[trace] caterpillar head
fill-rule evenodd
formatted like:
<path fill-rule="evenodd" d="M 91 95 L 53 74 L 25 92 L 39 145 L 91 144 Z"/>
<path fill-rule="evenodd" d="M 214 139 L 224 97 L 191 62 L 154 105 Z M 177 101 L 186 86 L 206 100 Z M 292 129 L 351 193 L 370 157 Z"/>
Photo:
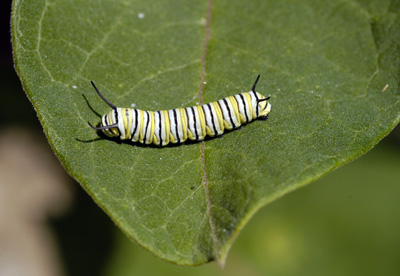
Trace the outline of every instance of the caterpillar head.
<path fill-rule="evenodd" d="M 91 82 L 97 93 L 113 110 L 103 116 L 101 121 L 101 125 L 97 127 L 92 126 L 90 122 L 88 122 L 89 126 L 96 130 L 100 130 L 106 135 L 109 137 L 115 137 L 120 136 L 120 132 L 118 126 L 118 112 L 117 110 L 118 108 L 105 98 L 99 91 L 93 82 L 92 80 Z"/>
<path fill-rule="evenodd" d="M 258 100 L 258 104 L 257 106 L 259 114 L 257 115 L 260 117 L 266 117 L 269 113 L 271 110 L 271 104 L 267 101 L 271 98 L 269 97 L 265 98 L 264 96 L 263 98 Z"/>
<path fill-rule="evenodd" d="M 265 97 L 257 92 L 255 90 L 260 76 L 259 74 L 252 88 L 252 92 L 253 92 L 256 94 L 257 98 L 257 117 L 260 117 L 267 118 L 268 115 L 271 110 L 271 104 L 267 101 L 271 98 L 269 97 Z"/>

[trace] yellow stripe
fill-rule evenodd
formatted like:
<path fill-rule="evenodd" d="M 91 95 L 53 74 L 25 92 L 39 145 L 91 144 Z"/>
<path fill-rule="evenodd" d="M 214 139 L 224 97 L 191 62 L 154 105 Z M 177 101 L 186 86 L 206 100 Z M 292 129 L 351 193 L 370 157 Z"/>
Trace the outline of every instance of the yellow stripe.
<path fill-rule="evenodd" d="M 187 131 L 188 133 L 187 126 L 187 116 L 186 112 L 184 108 L 180 108 L 178 109 L 181 117 L 181 124 L 183 136 L 182 142 L 186 141 L 187 139 Z"/>
<path fill-rule="evenodd" d="M 125 114 L 126 110 L 126 108 L 122 108 L 121 110 L 122 114 L 121 115 L 122 119 L 124 122 L 125 131 L 125 135 L 124 138 L 121 139 L 127 139 L 126 131 L 128 127 L 128 122 L 127 118 L 128 119 Z"/>
<path fill-rule="evenodd" d="M 223 133 L 224 129 L 224 126 L 222 112 L 217 102 L 212 102 L 212 104 L 216 112 L 217 117 L 219 124 L 219 129 L 216 130 L 218 131 L 222 131 Z"/>
<path fill-rule="evenodd" d="M 144 114 L 143 110 L 138 110 L 141 115 L 140 118 L 139 133 L 138 141 L 142 143 L 143 143 L 143 131 L 142 133 L 144 122 L 144 117 L 143 112 Z"/>
<path fill-rule="evenodd" d="M 239 111 L 236 99 L 232 96 L 228 96 L 230 97 L 227 97 L 232 105 L 238 122 L 240 127 L 241 124 L 241 119 L 240 121 Z M 236 127 L 238 127 L 237 125 Z"/>
<path fill-rule="evenodd" d="M 204 114 L 203 110 L 201 106 L 196 106 L 197 108 L 200 120 L 202 132 L 201 135 L 198 136 L 203 139 L 205 135 L 206 137 L 206 131 L 205 126 L 206 126 Z"/>
<path fill-rule="evenodd" d="M 123 114 L 126 114 L 126 111 L 128 111 L 128 116 L 125 115 L 126 119 L 127 123 L 126 122 L 125 135 L 125 139 L 130 139 L 130 131 L 132 123 L 131 109 L 126 109 L 125 113 Z"/>
<path fill-rule="evenodd" d="M 156 134 L 154 130 L 153 131 L 153 135 L 152 133 L 153 137 L 153 141 L 152 139 L 153 144 L 158 145 L 159 145 L 159 139 L 158 139 Z M 153 125 L 155 129 L 155 114 L 153 114 L 154 121 L 152 125 Z M 160 119 L 161 121 L 161 118 Z"/>

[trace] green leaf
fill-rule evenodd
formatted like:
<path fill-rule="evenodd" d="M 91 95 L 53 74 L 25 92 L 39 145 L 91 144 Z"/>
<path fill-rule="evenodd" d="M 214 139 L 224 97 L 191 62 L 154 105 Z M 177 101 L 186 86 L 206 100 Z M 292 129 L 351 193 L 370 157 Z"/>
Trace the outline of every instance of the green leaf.
<path fill-rule="evenodd" d="M 192 265 L 214 260 L 223 265 L 232 242 L 245 224 L 259 208 L 290 191 L 303 186 L 365 153 L 393 129 L 400 119 L 400 34 L 399 5 L 388 1 L 257 1 L 187 1 L 88 1 L 14 0 L 12 15 L 12 33 L 15 64 L 25 90 L 36 110 L 51 146 L 67 170 L 129 237 L 162 259 L 179 264 Z M 137 108 L 155 110 L 195 105 L 202 100 L 206 103 L 249 90 L 259 72 L 261 77 L 257 90 L 266 96 L 271 94 L 272 109 L 269 120 L 252 122 L 243 128 L 205 142 L 160 148 L 120 143 L 101 137 L 90 128 L 86 122 L 96 123 L 109 108 L 96 94 L 90 84 L 92 79 L 105 96 L 117 106 L 130 107 L 133 102 Z"/>

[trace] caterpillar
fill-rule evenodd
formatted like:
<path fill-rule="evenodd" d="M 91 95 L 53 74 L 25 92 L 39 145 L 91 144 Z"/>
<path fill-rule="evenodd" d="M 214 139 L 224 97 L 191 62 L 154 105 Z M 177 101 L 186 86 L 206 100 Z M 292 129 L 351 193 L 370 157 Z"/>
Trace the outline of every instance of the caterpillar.
<path fill-rule="evenodd" d="M 130 140 L 133 142 L 139 142 L 143 144 L 154 144 L 160 146 L 164 146 L 170 143 L 182 143 L 189 139 L 195 141 L 203 141 L 206 135 L 212 137 L 222 135 L 225 130 L 232 130 L 237 128 L 256 119 L 267 119 L 272 106 L 268 101 L 271 97 L 265 97 L 255 91 L 260 76 L 259 74 L 250 92 L 245 92 L 203 105 L 184 108 L 178 108 L 169 110 L 153 111 L 145 111 L 138 109 L 117 107 L 105 98 L 98 90 L 93 81 L 91 83 L 97 93 L 103 101 L 109 105 L 112 109 L 109 113 L 105 114 L 102 118 L 100 126 L 96 127 L 89 122 L 89 126 L 97 131 L 101 130 L 106 135 L 110 137 L 119 137 L 120 140 Z"/>

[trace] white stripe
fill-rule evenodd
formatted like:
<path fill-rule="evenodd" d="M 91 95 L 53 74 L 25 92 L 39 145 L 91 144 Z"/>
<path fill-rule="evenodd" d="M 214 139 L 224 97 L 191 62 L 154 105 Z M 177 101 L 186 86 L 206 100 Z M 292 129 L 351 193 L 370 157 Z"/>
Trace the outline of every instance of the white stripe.
<path fill-rule="evenodd" d="M 168 110 L 168 114 L 170 119 L 170 134 L 173 136 L 174 140 L 177 140 L 177 136 L 175 120 L 175 116 L 173 110 Z"/>
<path fill-rule="evenodd" d="M 180 141 L 180 143 L 185 142 L 183 141 L 184 139 L 183 128 L 181 114 L 179 109 L 175 109 L 176 114 L 177 118 L 178 130 L 177 137 L 179 137 Z"/>
<path fill-rule="evenodd" d="M 124 124 L 123 115 L 123 108 L 117 108 L 116 113 L 117 111 L 118 123 L 118 128 L 120 132 L 120 139 L 126 139 L 126 130 Z"/>
<path fill-rule="evenodd" d="M 212 123 L 212 118 L 210 108 L 206 103 L 204 106 L 203 104 L 203 108 L 205 115 L 206 126 L 210 129 L 210 136 L 214 136 L 215 134 L 214 127 Z"/>
<path fill-rule="evenodd" d="M 190 132 L 192 137 L 191 141 L 196 139 L 196 134 L 194 126 L 194 117 L 192 109 L 189 107 L 187 108 L 185 108 L 188 120 L 188 132 Z"/>
<path fill-rule="evenodd" d="M 158 110 L 157 112 L 154 112 L 154 122 L 155 120 L 154 134 L 157 141 L 154 140 L 154 144 L 157 144 L 155 143 L 156 141 L 158 146 L 159 144 L 160 139 L 159 134 L 159 128 L 160 118 Z"/>
<path fill-rule="evenodd" d="M 195 113 L 196 119 L 196 126 L 198 137 L 197 141 L 200 141 L 204 139 L 205 133 L 203 133 L 202 128 L 202 124 L 199 112 L 200 112 L 197 106 L 194 106 L 193 109 Z"/>

